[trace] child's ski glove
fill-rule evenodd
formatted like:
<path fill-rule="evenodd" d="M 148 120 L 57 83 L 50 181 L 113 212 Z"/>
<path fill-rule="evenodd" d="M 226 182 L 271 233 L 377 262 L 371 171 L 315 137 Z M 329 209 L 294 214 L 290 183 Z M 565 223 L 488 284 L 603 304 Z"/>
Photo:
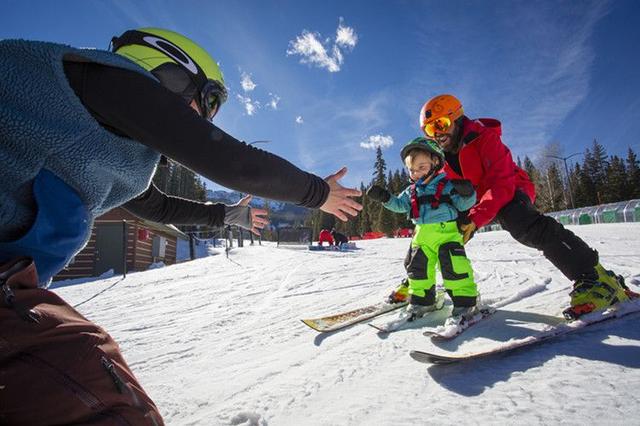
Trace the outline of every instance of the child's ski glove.
<path fill-rule="evenodd" d="M 380 202 L 384 203 L 388 202 L 391 197 L 391 195 L 389 191 L 377 185 L 374 185 L 368 189 L 366 194 L 372 199 Z"/>
<path fill-rule="evenodd" d="M 468 197 L 472 195 L 475 191 L 472 184 L 469 180 L 463 179 L 454 179 L 450 181 L 453 186 L 454 191 L 458 193 L 461 197 Z"/>

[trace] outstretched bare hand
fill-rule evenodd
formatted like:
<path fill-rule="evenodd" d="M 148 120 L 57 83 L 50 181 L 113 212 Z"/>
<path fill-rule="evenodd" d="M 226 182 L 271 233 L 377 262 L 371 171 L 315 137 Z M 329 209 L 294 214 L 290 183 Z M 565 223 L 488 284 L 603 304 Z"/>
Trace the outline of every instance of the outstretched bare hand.
<path fill-rule="evenodd" d="M 357 216 L 358 212 L 362 210 L 362 205 L 348 197 L 357 197 L 362 195 L 358 189 L 345 188 L 337 182 L 348 172 L 345 166 L 337 172 L 325 178 L 325 181 L 329 184 L 330 190 L 328 198 L 320 208 L 323 211 L 332 214 L 345 223 L 348 219 L 347 214 L 353 217 Z"/>

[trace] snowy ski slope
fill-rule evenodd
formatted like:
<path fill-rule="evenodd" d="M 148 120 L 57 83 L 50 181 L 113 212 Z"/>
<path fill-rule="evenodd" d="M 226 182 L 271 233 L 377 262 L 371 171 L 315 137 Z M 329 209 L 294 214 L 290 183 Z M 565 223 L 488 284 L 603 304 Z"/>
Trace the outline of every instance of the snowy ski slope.
<path fill-rule="evenodd" d="M 382 336 L 363 323 L 329 335 L 317 334 L 298 319 L 353 308 L 380 300 L 404 275 L 402 263 L 409 239 L 384 239 L 357 243 L 361 249 L 351 253 L 319 252 L 254 245 L 232 251 L 229 260 L 223 254 L 146 272 L 61 287 L 55 291 L 114 336 L 137 376 L 160 408 L 168 425 L 407 425 L 430 424 L 585 424 L 600 419 L 607 424 L 640 424 L 640 329 L 637 315 L 504 356 L 459 365 L 431 366 L 413 361 L 408 354 L 410 349 L 429 349 L 434 345 L 417 327 Z M 442 350 L 465 350 L 521 337 L 534 330 L 559 321 L 572 284 L 536 251 L 517 244 L 506 232 L 478 233 L 467 247 L 484 300 L 501 307 L 493 317 L 474 327 L 454 341 L 438 344 Z M 570 228 L 600 252 L 603 265 L 630 279 L 640 274 L 640 224 L 607 224 Z M 446 308 L 424 324 L 435 325 L 445 320 Z"/>

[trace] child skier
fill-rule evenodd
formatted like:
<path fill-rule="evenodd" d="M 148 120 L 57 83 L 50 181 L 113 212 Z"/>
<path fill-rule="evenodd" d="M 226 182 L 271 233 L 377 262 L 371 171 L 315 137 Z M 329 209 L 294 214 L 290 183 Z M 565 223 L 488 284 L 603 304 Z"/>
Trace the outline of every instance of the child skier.
<path fill-rule="evenodd" d="M 385 189 L 374 185 L 366 192 L 372 199 L 382 202 L 384 207 L 397 213 L 409 213 L 412 221 L 416 226 L 410 249 L 405 260 L 408 277 L 389 297 L 389 301 L 393 303 L 402 302 L 409 298 L 408 313 L 411 319 L 416 319 L 435 309 L 436 304 L 435 273 L 436 265 L 439 264 L 445 287 L 453 302 L 453 317 L 468 318 L 476 313 L 477 289 L 471 266 L 464 249 L 462 236 L 458 229 L 457 220 L 461 212 L 468 210 L 476 201 L 475 191 L 468 180 L 448 180 L 441 171 L 444 164 L 444 154 L 435 141 L 420 137 L 408 143 L 401 151 L 401 157 L 408 170 L 412 184 L 396 197 Z"/>

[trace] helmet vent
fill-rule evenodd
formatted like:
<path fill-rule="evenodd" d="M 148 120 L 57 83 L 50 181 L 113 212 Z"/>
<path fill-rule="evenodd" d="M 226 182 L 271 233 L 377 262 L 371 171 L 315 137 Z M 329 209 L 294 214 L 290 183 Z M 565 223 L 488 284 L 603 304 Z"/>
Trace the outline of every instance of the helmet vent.
<path fill-rule="evenodd" d="M 143 40 L 166 54 L 178 62 L 190 72 L 195 75 L 198 75 L 198 70 L 195 64 L 190 57 L 183 52 L 180 48 L 166 40 L 151 36 L 144 36 Z"/>

